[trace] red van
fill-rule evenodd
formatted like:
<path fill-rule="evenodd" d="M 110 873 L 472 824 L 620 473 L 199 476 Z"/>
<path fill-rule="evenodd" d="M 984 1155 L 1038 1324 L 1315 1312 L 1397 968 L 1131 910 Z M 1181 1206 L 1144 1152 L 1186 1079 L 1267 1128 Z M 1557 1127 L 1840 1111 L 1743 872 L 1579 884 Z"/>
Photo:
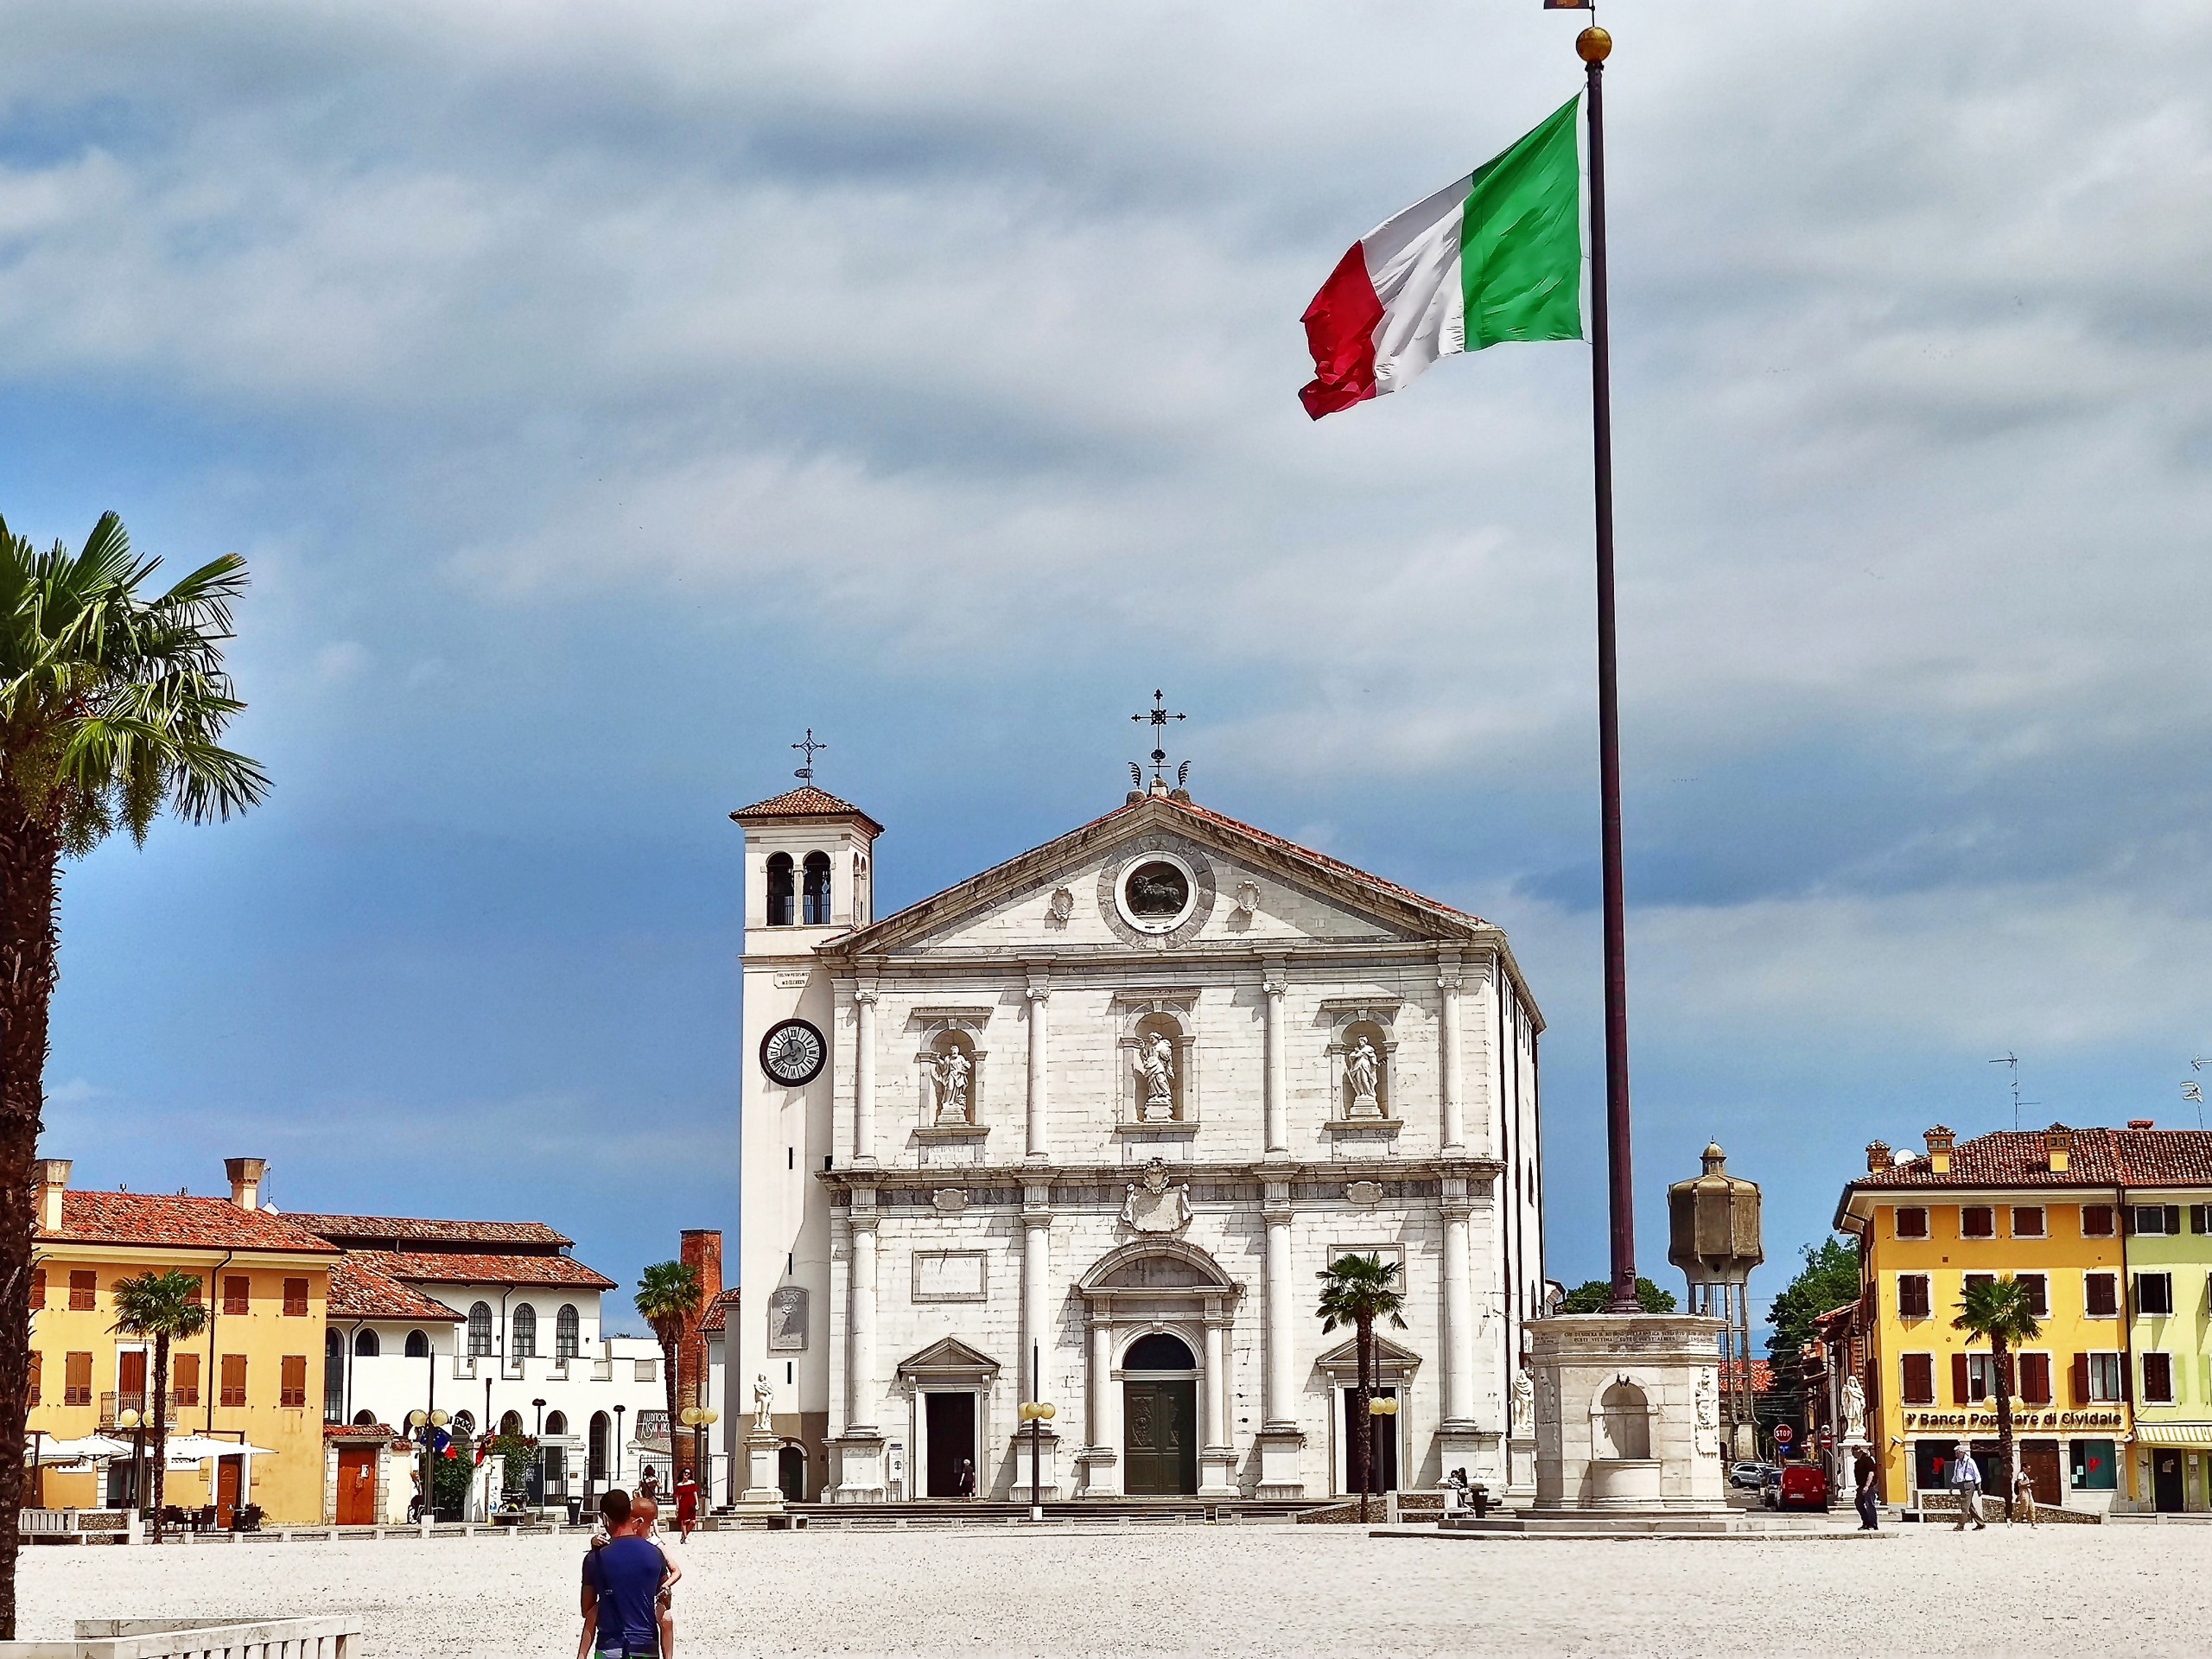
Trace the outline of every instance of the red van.
<path fill-rule="evenodd" d="M 1762 1495 L 1768 1507 L 1779 1510 L 1829 1510 L 1831 1503 L 1830 1483 L 1825 1468 L 1816 1462 L 1793 1462 L 1782 1465 L 1778 1484 L 1768 1487 Z"/>

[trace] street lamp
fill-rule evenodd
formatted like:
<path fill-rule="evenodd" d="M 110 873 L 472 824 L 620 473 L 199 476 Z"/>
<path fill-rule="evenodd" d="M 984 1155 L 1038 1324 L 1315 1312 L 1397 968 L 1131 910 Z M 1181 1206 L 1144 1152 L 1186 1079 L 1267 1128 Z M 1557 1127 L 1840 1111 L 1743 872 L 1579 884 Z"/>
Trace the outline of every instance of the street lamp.
<path fill-rule="evenodd" d="M 546 1501 L 545 1486 L 545 1452 L 543 1444 L 543 1411 L 547 1402 L 543 1398 L 534 1398 L 531 1402 L 536 1411 L 536 1427 L 534 1437 L 539 1442 L 535 1451 L 536 1503 L 542 1507 Z"/>
<path fill-rule="evenodd" d="M 613 1478 L 618 1484 L 622 1477 L 623 1417 L 626 1408 L 625 1404 L 617 1402 L 613 1407 L 615 1420 L 615 1433 Z"/>
<path fill-rule="evenodd" d="M 436 1444 L 449 1420 L 448 1413 L 434 1408 L 428 1410 L 417 1408 L 410 1413 L 406 1421 L 418 1446 L 420 1519 L 426 1524 L 435 1517 L 434 1484 L 434 1458 L 439 1448 Z"/>
<path fill-rule="evenodd" d="M 129 1507 L 143 1515 L 145 1510 L 143 1496 L 144 1477 L 143 1465 L 144 1414 L 136 1408 L 124 1407 L 118 1411 L 116 1417 L 118 1426 L 133 1431 L 132 1476 Z"/>
<path fill-rule="evenodd" d="M 707 1477 L 702 1488 L 707 1501 L 712 1502 L 711 1465 L 707 1462 L 706 1444 L 706 1430 L 720 1418 L 716 1409 L 695 1406 L 684 1407 L 679 1414 L 681 1422 L 694 1430 L 694 1480 L 698 1481 L 700 1470 L 707 1470 Z M 673 1440 L 671 1436 L 671 1460 L 673 1464 Z"/>
<path fill-rule="evenodd" d="M 1040 1523 L 1044 1518 L 1040 1475 L 1040 1439 L 1044 1424 L 1056 1416 L 1056 1405 L 1033 1399 L 1019 1404 L 1020 1420 L 1028 1426 L 1031 1453 L 1031 1491 L 1030 1520 Z M 1041 1394 L 1041 1344 L 1033 1344 L 1033 1395 Z"/>
<path fill-rule="evenodd" d="M 1395 1417 L 1400 1405 L 1395 1397 L 1370 1396 L 1369 1402 L 1370 1426 L 1370 1445 L 1365 1479 L 1361 1495 L 1361 1521 L 1363 1525 L 1369 1519 L 1369 1499 L 1376 1484 L 1377 1459 L 1375 1455 L 1376 1436 L 1372 1430 L 1380 1426 L 1376 1420 Z"/>

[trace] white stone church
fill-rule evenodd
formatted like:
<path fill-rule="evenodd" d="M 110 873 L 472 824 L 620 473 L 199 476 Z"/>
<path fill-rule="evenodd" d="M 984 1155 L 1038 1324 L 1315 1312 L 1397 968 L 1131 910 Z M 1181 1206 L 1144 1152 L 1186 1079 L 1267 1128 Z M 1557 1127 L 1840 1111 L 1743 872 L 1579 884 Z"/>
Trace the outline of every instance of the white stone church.
<path fill-rule="evenodd" d="M 1541 1020 L 1498 927 L 1199 805 L 1156 778 L 1112 813 L 889 917 L 874 913 L 875 821 L 810 784 L 732 814 L 746 833 L 741 1287 L 733 1395 L 766 1375 L 786 1497 L 863 1504 L 958 1496 L 1027 1500 L 1031 1457 L 1018 1406 L 1040 1396 L 1058 1408 L 1041 1456 L 1044 1497 L 1316 1497 L 1344 1491 L 1355 1352 L 1348 1330 L 1325 1333 L 1314 1309 L 1325 1264 L 1353 1250 L 1403 1263 L 1407 1327 L 1382 1332 L 1382 1386 L 1400 1408 L 1376 1428 L 1384 1486 L 1429 1487 L 1455 1466 L 1500 1490 L 1523 1319 L 1540 1313 L 1543 1280 L 1537 1052 Z"/>

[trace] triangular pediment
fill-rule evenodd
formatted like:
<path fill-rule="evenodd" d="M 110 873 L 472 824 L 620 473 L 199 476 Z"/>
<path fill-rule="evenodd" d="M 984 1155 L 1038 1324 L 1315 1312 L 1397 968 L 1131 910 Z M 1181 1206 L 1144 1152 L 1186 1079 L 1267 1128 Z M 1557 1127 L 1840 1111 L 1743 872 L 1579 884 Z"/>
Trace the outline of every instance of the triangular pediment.
<path fill-rule="evenodd" d="M 1018 956 L 1022 950 L 1156 953 L 1168 948 L 1218 948 L 1248 953 L 1277 944 L 1431 940 L 1496 944 L 1500 936 L 1488 923 L 1306 848 L 1186 801 L 1149 796 L 823 947 L 836 956 L 966 955 Z M 1166 934 L 1144 931 L 1126 905 L 1127 881 L 1154 861 L 1173 863 L 1194 895 L 1188 919 Z"/>
<path fill-rule="evenodd" d="M 906 1357 L 896 1369 L 899 1378 L 962 1377 L 986 1380 L 995 1376 L 1000 1369 L 999 1363 L 958 1338 L 948 1336 Z"/>
<path fill-rule="evenodd" d="M 1378 1332 L 1374 1334 L 1375 1362 L 1378 1374 L 1406 1375 L 1421 1363 L 1421 1356 Z M 1354 1378 L 1358 1370 L 1357 1339 L 1356 1334 L 1320 1355 L 1315 1363 L 1319 1370 Z"/>

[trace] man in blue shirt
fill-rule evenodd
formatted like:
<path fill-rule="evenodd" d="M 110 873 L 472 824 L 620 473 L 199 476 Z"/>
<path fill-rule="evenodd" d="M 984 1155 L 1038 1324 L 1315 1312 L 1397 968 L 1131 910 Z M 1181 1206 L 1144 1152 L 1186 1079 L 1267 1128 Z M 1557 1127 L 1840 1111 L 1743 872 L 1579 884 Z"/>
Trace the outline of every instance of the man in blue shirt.
<path fill-rule="evenodd" d="M 1975 1529 L 1984 1529 L 1980 1504 L 1983 1478 L 1967 1443 L 1961 1440 L 1955 1447 L 1955 1454 L 1949 1473 L 1949 1483 L 1957 1497 L 1959 1507 L 1959 1519 L 1955 1529 L 1963 1530 L 1970 1516 Z"/>
<path fill-rule="evenodd" d="M 628 1495 L 617 1488 L 606 1492 L 600 1505 L 609 1541 L 588 1552 L 583 1566 L 582 1592 L 582 1630 L 576 1659 L 658 1659 L 660 1647 L 656 1602 L 667 1567 L 660 1549 L 638 1534 Z"/>

